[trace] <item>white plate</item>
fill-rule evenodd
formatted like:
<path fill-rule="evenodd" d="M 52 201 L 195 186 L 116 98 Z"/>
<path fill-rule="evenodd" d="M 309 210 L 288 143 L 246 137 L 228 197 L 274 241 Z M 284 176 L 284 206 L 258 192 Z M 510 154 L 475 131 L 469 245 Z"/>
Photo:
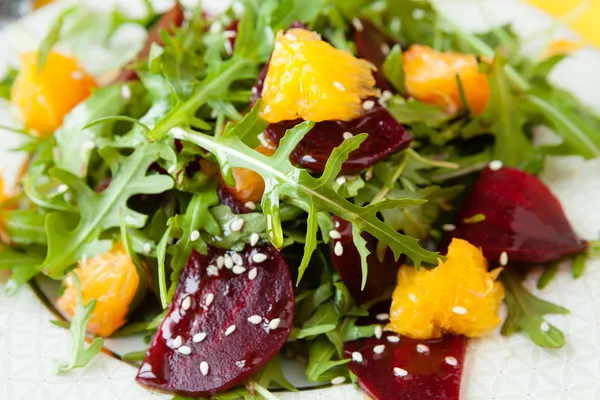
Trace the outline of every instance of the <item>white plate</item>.
<path fill-rule="evenodd" d="M 521 334 L 506 339 L 497 333 L 484 338 L 470 341 L 462 384 L 462 399 L 579 399 L 583 400 L 600 399 L 600 260 L 589 260 L 583 279 L 573 280 L 570 275 L 569 265 L 563 265 L 557 278 L 540 294 L 533 287 L 533 277 L 528 283 L 537 295 L 571 309 L 570 315 L 548 317 L 549 321 L 564 330 L 568 343 L 563 349 L 551 350 L 538 348 Z M 30 288 L 23 288 L 16 296 L 9 298 L 0 293 L 0 399 L 14 400 L 53 399 L 69 400 L 150 399 L 170 398 L 145 391 L 134 382 L 135 369 L 103 353 L 87 367 L 64 376 L 56 376 L 56 360 L 64 360 L 69 350 L 69 334 L 47 322 L 53 315 L 37 300 Z M 576 230 L 586 239 L 597 239 L 600 228 L 600 175 L 600 160 L 585 161 L 574 158 L 550 160 L 542 176 L 562 202 Z M 495 23 L 513 22 L 519 34 L 527 38 L 527 54 L 535 54 L 549 37 L 547 33 L 554 24 L 551 19 L 517 0 L 458 1 L 454 0 L 436 0 L 442 10 L 466 28 L 483 30 Z M 600 113 L 600 52 L 584 48 L 559 66 L 552 77 L 557 84 L 571 90 Z M 64 2 L 25 19 L 0 35 L 0 77 L 7 65 L 15 65 L 19 51 L 36 47 Z M 114 54 L 134 54 L 143 36 L 139 29 L 129 27 L 108 47 L 79 48 L 73 43 L 72 48 L 92 72 L 99 73 L 119 63 Z M 339 387 L 277 395 L 286 399 L 319 399 L 344 400 L 363 399 L 362 394 L 349 385 Z M 0 167 L 11 185 L 22 157 L 8 150 L 16 144 L 16 138 L 7 132 L 0 132 Z M 100 4 L 93 0 L 85 0 L 92 5 L 106 9 L 116 1 L 131 12 L 138 12 L 140 3 L 132 0 L 106 0 Z M 0 124 L 14 124 L 7 103 L 0 103 Z M 569 37 L 572 33 L 559 28 L 554 35 Z M 213 0 L 211 5 L 223 8 L 224 0 Z M 167 0 L 152 2 L 166 5 Z"/>

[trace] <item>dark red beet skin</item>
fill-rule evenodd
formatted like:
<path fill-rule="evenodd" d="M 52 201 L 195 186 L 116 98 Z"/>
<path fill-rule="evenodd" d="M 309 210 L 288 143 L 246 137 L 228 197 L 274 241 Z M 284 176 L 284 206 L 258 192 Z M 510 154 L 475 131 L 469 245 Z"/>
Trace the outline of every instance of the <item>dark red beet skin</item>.
<path fill-rule="evenodd" d="M 247 271 L 237 274 L 224 266 L 218 270 L 217 257 L 225 254 L 225 250 L 210 248 L 206 257 L 194 251 L 183 270 L 169 311 L 157 333 L 138 372 L 136 380 L 143 385 L 184 396 L 194 397 L 209 396 L 229 389 L 249 378 L 254 374 L 282 348 L 288 337 L 293 322 L 294 294 L 288 267 L 278 251 L 269 245 L 265 246 L 248 247 L 239 254 Z M 252 257 L 259 253 L 266 255 L 267 259 L 262 262 L 255 262 Z M 249 321 L 250 316 L 258 316 L 262 319 L 256 325 Z M 200 366 L 204 361 L 209 368 L 205 376 Z M 256 268 L 256 276 L 251 280 L 252 268 Z M 177 343 L 181 339 L 181 346 L 176 349 Z M 273 321 L 280 318 L 278 326 Z M 207 336 L 200 341 L 203 332 Z M 213 276 L 216 268 L 218 275 Z"/>
<path fill-rule="evenodd" d="M 489 260 L 497 260 L 502 252 L 506 252 L 510 261 L 540 263 L 552 261 L 584 251 L 588 245 L 576 235 L 566 217 L 559 201 L 537 177 L 516 169 L 505 167 L 495 172 L 488 168 L 483 171 L 460 208 L 456 221 L 456 230 L 449 233 L 453 237 L 462 238 L 477 246 L 481 247 L 484 254 Z M 477 214 L 485 214 L 485 220 L 478 223 L 465 223 L 464 220 Z"/>
<path fill-rule="evenodd" d="M 399 343 L 392 343 L 387 339 L 396 335 L 387 332 L 381 339 L 371 338 L 352 341 L 344 344 L 344 356 L 351 359 L 354 351 L 362 354 L 362 363 L 354 359 L 348 365 L 350 369 L 358 378 L 361 388 L 372 398 L 378 400 L 459 400 L 460 386 L 467 340 L 464 336 L 446 336 L 438 340 L 430 340 L 422 341 L 401 337 Z M 379 345 L 385 346 L 382 354 L 374 353 L 374 348 Z M 419 344 L 427 347 L 420 346 L 422 353 L 416 349 Z"/>
<path fill-rule="evenodd" d="M 393 88 L 387 81 L 384 76 L 382 67 L 388 53 L 397 43 L 394 39 L 389 37 L 379 30 L 374 24 L 367 20 L 360 20 L 362 26 L 360 30 L 355 27 L 354 38 L 356 44 L 358 56 L 369 61 L 375 65 L 377 69 L 373 74 L 378 86 L 383 90 L 393 90 Z"/>
<path fill-rule="evenodd" d="M 369 268 L 365 289 L 361 291 L 362 277 L 361 262 L 359 253 L 353 242 L 352 225 L 344 220 L 334 216 L 335 229 L 341 234 L 341 239 L 332 239 L 330 246 L 332 261 L 342 280 L 358 304 L 362 304 L 381 297 L 386 290 L 395 285 L 397 272 L 399 264 L 394 259 L 392 252 L 387 250 L 383 262 L 379 261 L 376 254 L 376 239 L 371 235 L 364 232 L 363 237 L 367 242 L 367 247 L 371 252 L 367 259 Z M 342 244 L 343 248 L 343 252 L 341 256 L 336 255 L 334 250 L 335 246 L 338 242 Z"/>

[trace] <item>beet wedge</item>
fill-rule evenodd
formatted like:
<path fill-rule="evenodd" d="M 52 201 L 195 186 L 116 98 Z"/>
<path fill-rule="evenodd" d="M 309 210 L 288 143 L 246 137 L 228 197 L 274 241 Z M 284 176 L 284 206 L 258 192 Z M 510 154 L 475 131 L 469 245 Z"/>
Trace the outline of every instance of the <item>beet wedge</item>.
<path fill-rule="evenodd" d="M 377 69 L 373 74 L 379 88 L 383 90 L 393 90 L 393 88 L 387 81 L 383 73 L 383 65 L 388 53 L 397 43 L 394 39 L 385 34 L 376 26 L 371 22 L 363 18 L 355 25 L 354 38 L 356 45 L 358 56 L 369 61 L 375 65 Z M 357 25 L 360 29 L 356 29 Z"/>
<path fill-rule="evenodd" d="M 210 247 L 206 257 L 194 251 L 183 270 L 170 308 L 156 335 L 138 372 L 136 380 L 143 385 L 184 396 L 195 397 L 209 396 L 227 390 L 248 379 L 277 354 L 285 343 L 292 327 L 294 307 L 294 291 L 287 264 L 276 249 L 269 245 L 250 247 L 237 253 Z M 235 264 L 231 269 L 227 268 L 232 260 Z"/>
<path fill-rule="evenodd" d="M 351 371 L 358 377 L 359 385 L 374 400 L 459 400 L 461 378 L 467 339 L 463 336 L 446 336 L 441 339 L 420 341 L 385 333 L 381 339 L 371 338 L 352 341 L 344 344 L 344 356 L 353 360 L 348 365 Z"/>
<path fill-rule="evenodd" d="M 367 259 L 369 268 L 365 289 L 361 290 L 362 281 L 361 258 L 353 242 L 352 225 L 346 221 L 334 216 L 334 221 L 335 229 L 339 232 L 341 237 L 338 239 L 332 239 L 330 245 L 332 261 L 342 280 L 358 304 L 362 304 L 381 297 L 387 289 L 395 285 L 399 263 L 395 261 L 392 252 L 387 250 L 383 262 L 379 261 L 376 254 L 376 241 L 374 237 L 367 233 L 363 233 L 363 237 L 367 242 L 367 247 L 371 252 Z M 338 256 L 335 249 L 336 246 L 342 246 L 343 252 Z"/>

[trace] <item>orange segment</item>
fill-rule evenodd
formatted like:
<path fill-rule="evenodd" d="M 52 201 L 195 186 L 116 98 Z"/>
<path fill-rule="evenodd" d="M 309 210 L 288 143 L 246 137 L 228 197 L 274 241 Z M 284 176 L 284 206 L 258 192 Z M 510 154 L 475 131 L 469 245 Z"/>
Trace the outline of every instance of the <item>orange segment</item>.
<path fill-rule="evenodd" d="M 233 174 L 236 182 L 235 187 L 227 187 L 234 197 L 243 204 L 249 201 L 255 202 L 256 203 L 261 201 L 265 186 L 263 178 L 257 173 L 248 169 L 235 167 L 237 168 L 233 168 Z M 264 155 L 270 156 L 275 153 L 275 148 L 267 147 L 261 144 L 255 150 Z"/>
<path fill-rule="evenodd" d="M 440 338 L 444 333 L 454 333 L 473 337 L 485 335 L 497 327 L 502 322 L 498 314 L 500 305 L 504 295 L 504 289 L 500 282 L 495 282 L 500 270 L 487 271 L 487 262 L 480 249 L 461 239 L 454 239 L 449 247 L 447 259 L 434 269 L 428 270 L 423 268 L 418 271 L 410 266 L 402 266 L 398 274 L 398 283 L 393 295 L 389 328 L 398 333 L 416 339 Z"/>
<path fill-rule="evenodd" d="M 81 260 L 75 271 L 81 282 L 83 303 L 87 304 L 93 299 L 97 300 L 96 306 L 89 321 L 88 331 L 96 335 L 105 337 L 111 335 L 119 328 L 125 324 L 130 305 L 137 292 L 140 280 L 134 264 L 121 243 L 117 243 L 112 250 L 87 260 Z M 75 284 L 71 278 L 67 278 L 64 283 L 67 288 L 57 302 L 57 306 L 72 318 L 75 313 L 77 294 Z"/>
<path fill-rule="evenodd" d="M 378 91 L 374 88 L 375 82 L 372 72 L 375 68 L 372 64 L 365 60 L 355 58 L 348 52 L 337 49 L 322 40 L 317 33 L 302 29 L 290 29 L 286 33 L 278 32 L 274 49 L 262 91 L 263 107 L 261 117 L 271 123 L 301 118 L 312 121 L 338 120 L 347 121 L 359 117 L 362 113 L 362 99 L 378 95 Z"/>
<path fill-rule="evenodd" d="M 460 95 L 456 76 L 459 75 L 468 104 L 475 114 L 479 114 L 484 111 L 489 101 L 490 91 L 487 75 L 479 71 L 476 56 L 449 52 L 439 52 L 429 47 L 420 45 L 412 45 L 403 55 L 406 90 L 410 95 L 423 102 L 440 105 L 450 113 L 454 113 L 464 108 Z"/>
<path fill-rule="evenodd" d="M 97 86 L 94 78 L 87 74 L 75 60 L 55 52 L 51 52 L 48 57 L 43 69 L 38 73 L 37 69 L 38 57 L 37 51 L 21 54 L 21 68 L 12 89 L 11 101 L 18 108 L 27 127 L 34 130 L 44 137 L 48 136 L 60 126 L 66 114 L 74 107 L 90 95 L 92 89 Z"/>

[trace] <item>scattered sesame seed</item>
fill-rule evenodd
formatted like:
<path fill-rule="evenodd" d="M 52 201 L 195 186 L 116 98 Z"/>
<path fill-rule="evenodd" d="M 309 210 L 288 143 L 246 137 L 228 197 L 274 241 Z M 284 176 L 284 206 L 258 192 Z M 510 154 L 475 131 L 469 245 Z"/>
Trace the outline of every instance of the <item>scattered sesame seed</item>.
<path fill-rule="evenodd" d="M 467 309 L 463 307 L 460 306 L 456 306 L 452 308 L 452 312 L 459 315 L 463 315 L 467 313 Z"/>
<path fill-rule="evenodd" d="M 342 243 L 338 241 L 335 245 L 334 248 L 334 252 L 336 256 L 341 256 L 343 255 L 344 249 Z"/>
<path fill-rule="evenodd" d="M 145 254 L 150 254 L 152 251 L 152 244 L 150 243 L 145 243 L 143 246 L 143 250 Z"/>
<path fill-rule="evenodd" d="M 336 181 L 337 184 L 342 185 L 346 183 L 346 181 L 347 181 L 345 176 L 341 176 L 337 178 Z"/>
<path fill-rule="evenodd" d="M 234 264 L 239 265 L 243 265 L 243 261 L 244 262 L 242 257 L 239 253 L 235 253 L 232 255 L 232 259 L 234 263 Z"/>
<path fill-rule="evenodd" d="M 202 342 L 207 336 L 208 335 L 204 332 L 202 332 L 194 335 L 192 339 L 194 341 L 192 342 L 198 343 Z"/>
<path fill-rule="evenodd" d="M 172 344 L 173 349 L 174 348 L 178 348 L 183 344 L 183 340 L 181 336 L 177 336 L 174 340 Z"/>
<path fill-rule="evenodd" d="M 406 377 L 408 374 L 409 373 L 405 370 L 401 368 L 397 367 L 396 366 L 393 370 L 394 374 L 395 375 L 399 377 Z"/>
<path fill-rule="evenodd" d="M 390 317 L 391 316 L 387 313 L 381 313 L 376 315 L 376 319 L 380 321 L 387 321 Z"/>
<path fill-rule="evenodd" d="M 252 233 L 250 237 L 250 245 L 253 247 L 257 244 L 260 239 L 260 235 L 257 233 Z"/>
<path fill-rule="evenodd" d="M 127 100 L 131 98 L 132 94 L 130 87 L 127 85 L 123 85 L 121 88 L 121 96 L 122 98 Z"/>
<path fill-rule="evenodd" d="M 217 267 L 213 265 L 209 265 L 207 268 L 207 274 L 210 276 L 217 276 L 219 275 L 219 271 Z"/>
<path fill-rule="evenodd" d="M 268 139 L 265 136 L 264 132 L 261 132 L 261 133 L 257 135 L 257 137 L 263 146 L 268 147 L 272 146 L 272 145 Z"/>
<path fill-rule="evenodd" d="M 206 306 L 210 306 L 214 300 L 214 294 L 210 293 L 206 295 L 205 302 Z"/>
<path fill-rule="evenodd" d="M 252 260 L 257 263 L 261 263 L 267 260 L 268 256 L 262 253 L 256 253 L 252 256 Z"/>
<path fill-rule="evenodd" d="M 364 28 L 364 27 L 361 21 L 357 18 L 353 18 L 352 23 L 354 27 L 357 31 L 362 32 Z"/>
<path fill-rule="evenodd" d="M 256 210 L 257 206 L 255 202 L 251 201 L 249 201 L 244 204 L 245 207 L 253 211 Z"/>
<path fill-rule="evenodd" d="M 542 321 L 540 325 L 540 330 L 541 328 L 542 332 L 546 333 L 550 331 L 550 326 L 546 321 Z"/>
<path fill-rule="evenodd" d="M 168 168 L 167 172 L 170 174 L 174 173 L 176 170 L 176 165 L 172 165 Z"/>
<path fill-rule="evenodd" d="M 341 239 L 341 233 L 339 231 L 335 230 L 331 230 L 329 233 L 330 238 L 335 239 Z"/>
<path fill-rule="evenodd" d="M 334 80 L 333 85 L 336 89 L 340 91 L 344 91 L 346 90 L 344 86 L 339 82 Z"/>
<path fill-rule="evenodd" d="M 456 226 L 452 224 L 444 224 L 442 227 L 443 230 L 447 232 L 450 232 L 456 230 Z"/>
<path fill-rule="evenodd" d="M 237 36 L 237 32 L 233 30 L 226 30 L 228 31 L 224 31 L 223 34 L 224 37 L 229 39 L 231 38 L 235 38 Z"/>
<path fill-rule="evenodd" d="M 343 384 L 346 380 L 346 378 L 342 376 L 339 376 L 332 379 L 331 382 L 334 385 L 338 385 Z"/>
<path fill-rule="evenodd" d="M 258 89 L 256 87 L 252 87 L 251 89 L 251 93 L 254 95 L 256 95 L 258 93 Z"/>
<path fill-rule="evenodd" d="M 381 44 L 381 50 L 384 55 L 388 55 L 389 54 L 391 49 L 390 48 L 388 44 L 384 42 L 384 43 Z"/>
<path fill-rule="evenodd" d="M 227 55 L 231 55 L 233 52 L 233 48 L 231 43 L 229 40 L 225 40 L 224 43 L 224 48 Z"/>
<path fill-rule="evenodd" d="M 202 373 L 205 377 L 208 373 L 209 371 L 209 366 L 207 362 L 206 361 L 202 361 L 200 365 L 201 374 Z"/>
<path fill-rule="evenodd" d="M 63 193 L 69 190 L 68 186 L 65 184 L 60 184 L 57 188 L 57 192 L 59 193 Z"/>
<path fill-rule="evenodd" d="M 418 302 L 417 301 L 416 295 L 413 293 L 409 293 L 409 295 L 408 295 L 410 300 L 414 303 Z"/>
<path fill-rule="evenodd" d="M 230 255 L 229 254 L 225 254 L 224 259 L 224 264 L 227 269 L 231 269 L 233 266 L 233 261 Z"/>
<path fill-rule="evenodd" d="M 232 325 L 228 327 L 225 332 L 225 336 L 229 336 L 231 334 L 236 330 L 236 326 L 234 325 Z"/>
<path fill-rule="evenodd" d="M 384 100 L 388 100 L 392 98 L 393 96 L 392 92 L 388 90 L 384 90 L 382 93 L 381 98 Z"/>
<path fill-rule="evenodd" d="M 373 352 L 376 354 L 382 354 L 385 350 L 385 345 L 378 345 L 373 348 Z"/>
<path fill-rule="evenodd" d="M 287 33 L 284 35 L 288 40 L 295 41 L 297 40 L 296 36 L 291 33 Z"/>
<path fill-rule="evenodd" d="M 244 226 L 245 220 L 241 218 L 238 218 L 231 222 L 230 226 L 230 230 L 233 232 L 240 232 Z"/>
<path fill-rule="evenodd" d="M 275 330 L 279 327 L 281 320 L 280 318 L 275 318 L 269 322 L 269 327 L 271 330 Z"/>
<path fill-rule="evenodd" d="M 242 266 L 238 265 L 235 265 L 232 270 L 234 274 L 235 274 L 239 275 L 244 273 L 245 271 L 246 273 L 246 268 Z"/>
<path fill-rule="evenodd" d="M 217 262 L 217 266 L 220 270 L 223 267 L 224 263 L 224 257 L 222 256 L 218 256 L 216 262 Z"/>
<path fill-rule="evenodd" d="M 256 325 L 260 324 L 262 322 L 262 318 L 258 315 L 254 315 L 250 317 L 249 316 L 248 320 L 251 324 Z"/>
<path fill-rule="evenodd" d="M 249 272 L 248 276 L 250 280 L 254 280 L 256 278 L 257 274 L 257 268 L 252 268 Z"/>
<path fill-rule="evenodd" d="M 246 364 L 246 360 L 240 360 L 235 362 L 238 367 L 243 368 L 245 365 Z"/>
<path fill-rule="evenodd" d="M 186 296 L 183 300 L 181 304 L 181 308 L 186 311 L 191 307 L 191 298 L 190 296 Z"/>
<path fill-rule="evenodd" d="M 391 335 L 392 336 L 387 336 L 387 338 L 388 342 L 392 343 L 396 343 L 400 342 L 400 337 Z"/>
<path fill-rule="evenodd" d="M 71 78 L 75 80 L 79 80 L 83 79 L 84 75 L 83 75 L 82 71 L 78 70 L 76 70 L 71 73 Z"/>
<path fill-rule="evenodd" d="M 188 346 L 182 346 L 177 349 L 179 353 L 184 354 L 182 355 L 187 355 L 191 354 L 192 351 L 190 347 Z"/>
<path fill-rule="evenodd" d="M 425 354 L 430 352 L 430 348 L 427 345 L 423 344 L 417 344 L 416 348 L 417 352 L 421 354 Z"/>
<path fill-rule="evenodd" d="M 197 241 L 200 237 L 200 235 L 199 231 L 195 230 L 191 232 L 190 236 L 190 240 L 193 242 Z"/>
<path fill-rule="evenodd" d="M 363 109 L 368 111 L 373 109 L 375 105 L 375 102 L 372 100 L 365 100 L 367 101 L 363 102 Z"/>
<path fill-rule="evenodd" d="M 499 264 L 502 266 L 506 266 L 508 263 L 508 255 L 505 251 L 501 253 L 499 259 Z"/>
<path fill-rule="evenodd" d="M 353 352 L 351 356 L 353 361 L 360 363 L 364 362 L 363 361 L 363 357 L 361 353 L 359 352 Z"/>
<path fill-rule="evenodd" d="M 456 358 L 451 356 L 447 356 L 446 358 L 445 356 L 445 362 L 449 365 L 453 366 L 457 366 L 458 364 L 458 362 Z"/>
<path fill-rule="evenodd" d="M 350 138 L 354 137 L 354 134 L 350 132 L 347 131 L 343 133 L 343 139 L 346 140 L 350 139 Z"/>
<path fill-rule="evenodd" d="M 502 161 L 498 160 L 494 160 L 490 162 L 488 166 L 492 171 L 496 171 L 500 170 L 503 166 L 503 165 Z"/>
<path fill-rule="evenodd" d="M 380 339 L 382 337 L 383 331 L 382 327 L 381 325 L 377 325 L 374 330 L 374 333 L 377 339 Z"/>
<path fill-rule="evenodd" d="M 418 20 L 423 18 L 425 15 L 425 11 L 421 9 L 414 9 L 412 12 L 412 14 L 413 18 Z"/>

